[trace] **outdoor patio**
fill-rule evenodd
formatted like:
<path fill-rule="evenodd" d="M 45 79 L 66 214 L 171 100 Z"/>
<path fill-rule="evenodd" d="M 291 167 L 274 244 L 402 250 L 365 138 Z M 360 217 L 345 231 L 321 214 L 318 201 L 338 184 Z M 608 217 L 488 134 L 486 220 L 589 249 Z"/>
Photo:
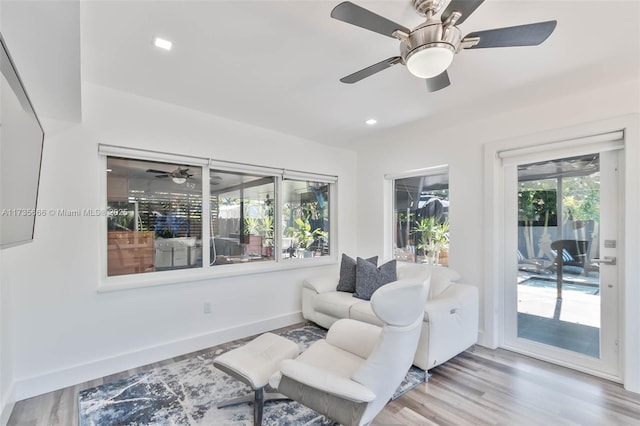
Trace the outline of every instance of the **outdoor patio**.
<path fill-rule="evenodd" d="M 588 276 L 564 273 L 563 278 L 562 299 L 557 298 L 556 274 L 552 273 L 534 273 L 520 271 L 518 275 L 518 337 L 531 340 L 595 357 L 599 357 L 600 323 L 600 297 L 598 272 L 591 271 Z"/>

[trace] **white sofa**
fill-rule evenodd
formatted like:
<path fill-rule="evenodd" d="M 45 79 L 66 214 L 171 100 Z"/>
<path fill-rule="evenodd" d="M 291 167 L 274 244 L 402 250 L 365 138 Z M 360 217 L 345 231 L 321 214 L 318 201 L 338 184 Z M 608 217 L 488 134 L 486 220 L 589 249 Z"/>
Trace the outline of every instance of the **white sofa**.
<path fill-rule="evenodd" d="M 402 262 L 398 262 L 397 273 L 398 280 L 416 277 L 422 277 L 425 281 L 431 276 L 430 290 L 425 304 L 423 321 L 419 343 L 412 364 L 424 370 L 428 370 L 447 361 L 476 343 L 478 331 L 479 299 L 478 289 L 474 286 L 457 282 L 461 278 L 458 273 L 449 268 Z M 335 290 L 339 280 L 339 271 L 335 273 L 306 279 L 303 283 L 302 296 L 302 309 L 304 318 L 328 329 L 338 319 L 349 318 L 377 325 L 383 325 L 372 311 L 370 302 L 353 297 L 352 293 Z"/>

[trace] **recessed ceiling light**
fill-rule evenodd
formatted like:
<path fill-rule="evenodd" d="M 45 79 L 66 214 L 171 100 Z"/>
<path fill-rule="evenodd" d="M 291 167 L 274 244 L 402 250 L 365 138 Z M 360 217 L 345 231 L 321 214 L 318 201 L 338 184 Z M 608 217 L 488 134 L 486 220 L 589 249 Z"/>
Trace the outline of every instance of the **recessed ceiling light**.
<path fill-rule="evenodd" d="M 377 124 L 377 120 L 372 118 L 365 121 L 366 124 L 371 126 Z"/>
<path fill-rule="evenodd" d="M 155 37 L 154 40 L 154 45 L 159 48 L 169 51 L 172 49 L 172 42 L 168 40 L 159 37 Z"/>

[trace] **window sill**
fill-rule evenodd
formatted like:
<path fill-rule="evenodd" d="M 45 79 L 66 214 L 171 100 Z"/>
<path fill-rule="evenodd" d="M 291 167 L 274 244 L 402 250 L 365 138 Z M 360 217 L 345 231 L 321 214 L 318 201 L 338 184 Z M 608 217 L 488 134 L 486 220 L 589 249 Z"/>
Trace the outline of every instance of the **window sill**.
<path fill-rule="evenodd" d="M 195 269 L 154 272 L 110 277 L 102 277 L 97 288 L 97 293 L 102 293 L 184 283 L 219 279 L 223 278 L 284 271 L 297 269 L 318 267 L 337 264 L 338 260 L 333 255 L 319 258 L 297 259 L 293 261 L 285 260 L 278 262 L 256 262 L 255 264 L 225 265 Z"/>

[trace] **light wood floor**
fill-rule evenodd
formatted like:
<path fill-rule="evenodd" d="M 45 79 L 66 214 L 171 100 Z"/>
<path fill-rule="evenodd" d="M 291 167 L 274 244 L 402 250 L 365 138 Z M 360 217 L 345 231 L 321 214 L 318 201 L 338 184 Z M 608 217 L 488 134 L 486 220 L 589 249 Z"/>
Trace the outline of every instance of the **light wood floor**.
<path fill-rule="evenodd" d="M 540 425 L 549 426 L 578 425 L 583 426 L 640 425 L 640 395 L 625 391 L 621 385 L 503 350 L 492 350 L 476 347 L 431 370 L 432 376 L 429 381 L 388 404 L 375 420 L 376 425 L 501 425 L 526 426 Z M 16 403 L 7 425 L 34 426 L 78 426 L 77 401 L 79 391 L 121 378 L 151 368 L 183 360 L 187 355 L 70 387 Z"/>

